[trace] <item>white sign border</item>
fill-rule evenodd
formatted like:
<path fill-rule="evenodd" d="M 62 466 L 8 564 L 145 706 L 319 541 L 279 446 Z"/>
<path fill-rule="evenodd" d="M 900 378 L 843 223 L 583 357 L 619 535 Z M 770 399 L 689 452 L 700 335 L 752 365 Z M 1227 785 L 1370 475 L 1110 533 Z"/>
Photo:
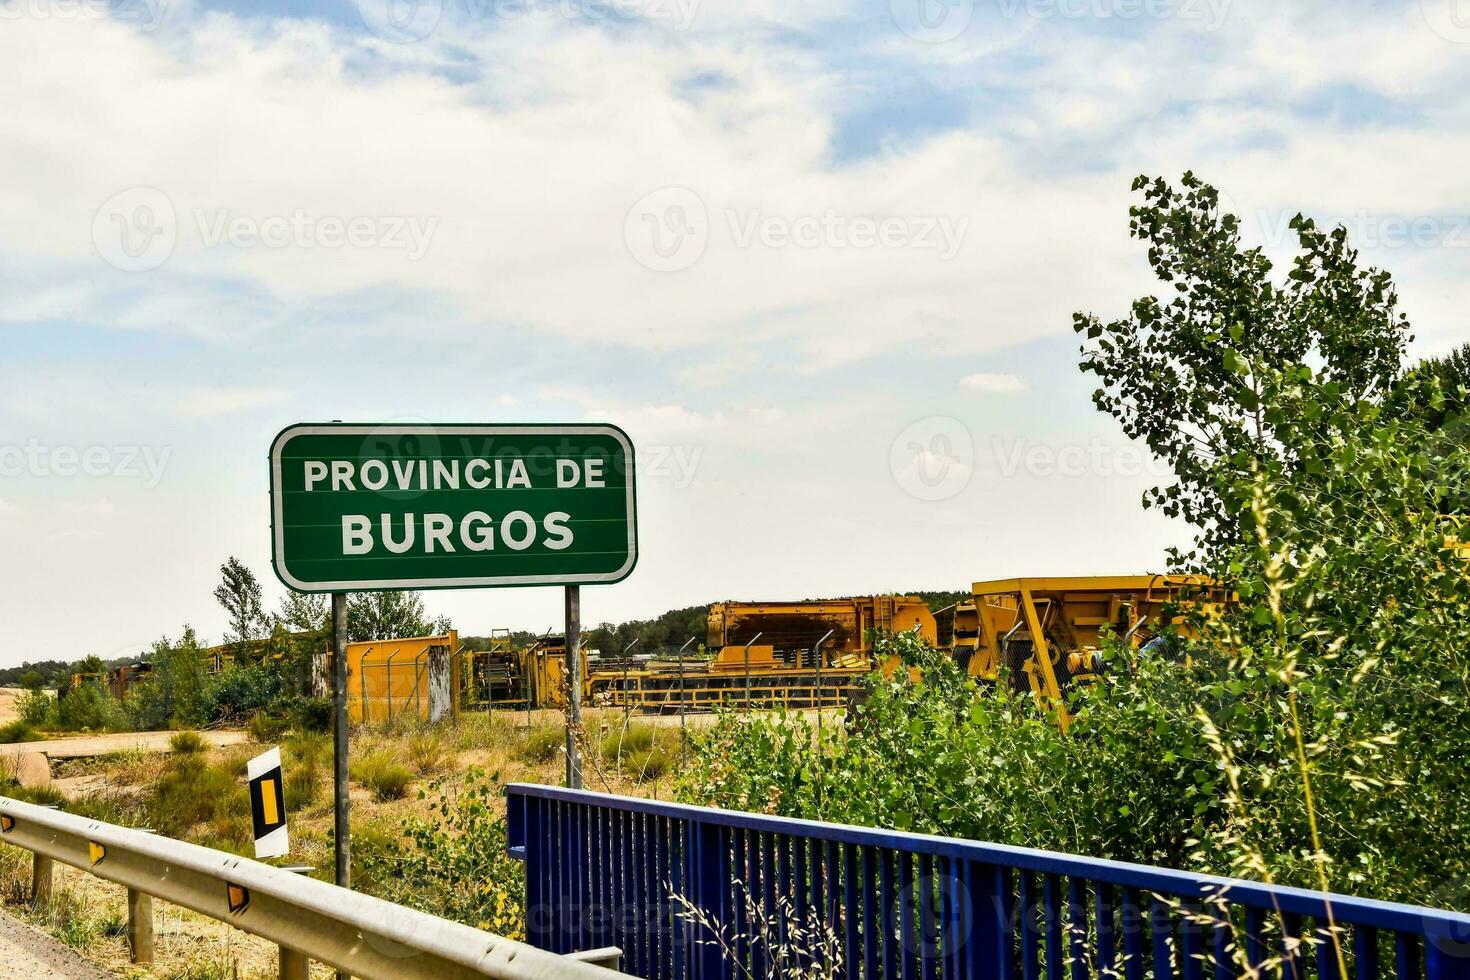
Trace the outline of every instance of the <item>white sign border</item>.
<path fill-rule="evenodd" d="M 282 430 L 273 441 L 270 453 L 272 512 L 272 566 L 282 582 L 298 592 L 323 593 L 408 589 L 423 590 L 483 587 L 592 584 L 617 582 L 629 575 L 637 562 L 635 474 L 634 452 L 630 439 L 621 429 L 606 423 L 544 425 L 472 423 L 416 424 L 299 423 Z M 624 565 L 614 572 L 585 575 L 482 576 L 439 579 L 392 579 L 315 583 L 307 583 L 293 577 L 285 566 L 281 451 L 290 438 L 309 435 L 369 435 L 386 431 L 411 435 L 443 435 L 446 431 L 490 435 L 601 435 L 610 436 L 622 445 L 629 471 L 626 483 L 628 558 Z"/>

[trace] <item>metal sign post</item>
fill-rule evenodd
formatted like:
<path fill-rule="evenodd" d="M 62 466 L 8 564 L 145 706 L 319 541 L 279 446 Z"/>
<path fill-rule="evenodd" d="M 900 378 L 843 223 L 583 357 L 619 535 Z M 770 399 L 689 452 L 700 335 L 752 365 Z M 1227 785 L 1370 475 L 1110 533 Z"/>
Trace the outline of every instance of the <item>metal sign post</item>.
<path fill-rule="evenodd" d="M 345 593 L 338 592 L 331 595 L 333 645 L 334 818 L 335 882 L 339 887 L 350 888 L 350 839 L 348 783 L 348 747 L 347 672 L 346 658 L 347 640 L 346 612 L 347 598 Z"/>
<path fill-rule="evenodd" d="M 578 742 L 581 732 L 581 709 L 582 675 L 580 648 L 580 586 L 570 585 L 565 588 L 565 653 L 568 663 L 569 688 L 568 693 L 568 722 L 566 734 L 566 779 L 569 789 L 582 789 L 582 769 Z"/>

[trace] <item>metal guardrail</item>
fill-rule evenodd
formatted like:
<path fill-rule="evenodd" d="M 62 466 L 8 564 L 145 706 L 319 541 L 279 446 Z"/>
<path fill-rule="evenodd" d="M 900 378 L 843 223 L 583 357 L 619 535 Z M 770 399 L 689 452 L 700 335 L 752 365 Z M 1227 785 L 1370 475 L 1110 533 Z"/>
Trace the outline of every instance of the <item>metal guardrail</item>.
<path fill-rule="evenodd" d="M 1278 976 L 1288 980 L 1470 980 L 1470 915 L 1138 865 L 978 842 L 695 807 L 517 783 L 507 787 L 510 853 L 527 861 L 528 941 L 550 951 L 608 944 L 624 948 L 624 970 L 643 978 L 769 977 L 787 943 L 784 968 L 825 976 L 840 953 L 841 967 L 831 974 L 847 978 L 1026 980 L 1256 980 Z M 811 934 L 828 930 L 837 949 L 820 951 L 824 969 L 812 970 Z M 726 937 L 722 948 L 708 927 L 690 924 L 689 910 L 697 909 Z M 792 941 L 799 928 L 808 948 Z"/>
<path fill-rule="evenodd" d="M 306 979 L 309 960 L 316 960 L 362 980 L 436 980 L 470 978 L 604 980 L 622 974 L 357 893 L 235 855 L 6 798 L 0 796 L 0 841 L 31 851 L 35 856 L 34 897 L 49 898 L 54 861 L 128 887 L 129 939 L 136 963 L 152 961 L 152 897 L 187 908 L 280 945 L 281 977 Z"/>

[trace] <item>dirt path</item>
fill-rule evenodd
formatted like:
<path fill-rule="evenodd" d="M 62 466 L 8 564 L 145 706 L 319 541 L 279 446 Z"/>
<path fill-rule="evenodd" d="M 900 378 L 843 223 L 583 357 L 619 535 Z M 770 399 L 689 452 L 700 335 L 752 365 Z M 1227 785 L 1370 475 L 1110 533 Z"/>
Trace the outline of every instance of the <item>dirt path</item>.
<path fill-rule="evenodd" d="M 146 752 L 169 752 L 169 741 L 174 731 L 125 733 L 72 737 L 31 742 L 0 745 L 0 752 L 11 754 L 30 752 L 41 752 L 51 759 L 80 758 L 131 750 Z M 237 731 L 213 731 L 200 734 L 210 746 L 220 747 L 242 743 L 248 740 L 248 733 Z"/>
<path fill-rule="evenodd" d="M 74 951 L 39 930 L 4 913 L 0 913 L 0 980 L 113 980 L 113 974 L 89 963 Z"/>

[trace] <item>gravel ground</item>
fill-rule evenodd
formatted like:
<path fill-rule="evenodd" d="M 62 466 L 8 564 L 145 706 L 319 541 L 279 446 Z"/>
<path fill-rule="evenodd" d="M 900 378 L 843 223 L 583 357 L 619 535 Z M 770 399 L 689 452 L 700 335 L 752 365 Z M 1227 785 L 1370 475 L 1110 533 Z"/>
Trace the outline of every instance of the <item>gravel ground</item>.
<path fill-rule="evenodd" d="M 86 961 L 74 951 L 38 930 L 4 913 L 0 913 L 0 980 L 113 980 L 112 974 Z"/>

